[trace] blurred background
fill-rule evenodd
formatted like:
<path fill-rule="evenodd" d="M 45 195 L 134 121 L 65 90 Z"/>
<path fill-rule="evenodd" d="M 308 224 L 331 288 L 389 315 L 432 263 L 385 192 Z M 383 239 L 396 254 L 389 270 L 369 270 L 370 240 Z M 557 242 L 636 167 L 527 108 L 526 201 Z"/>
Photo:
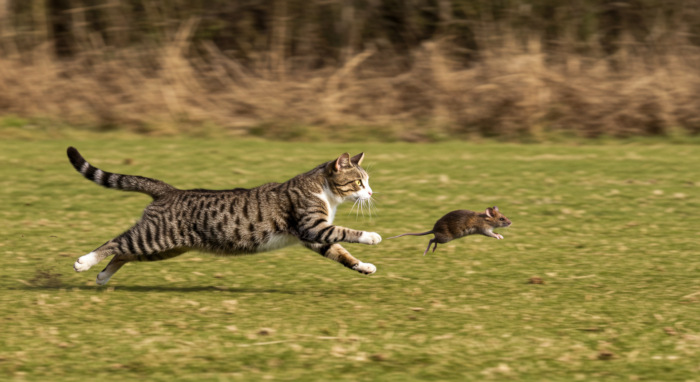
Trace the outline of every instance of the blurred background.
<path fill-rule="evenodd" d="M 386 140 L 427 141 L 456 137 L 498 137 L 511 140 L 540 139 L 560 135 L 580 137 L 614 136 L 619 137 L 700 133 L 700 0 L 585 0 L 565 1 L 537 0 L 117 0 L 0 0 L 0 113 L 1 125 L 34 121 L 100 131 L 122 130 L 155 135 L 248 135 L 297 140 L 374 137 Z"/>

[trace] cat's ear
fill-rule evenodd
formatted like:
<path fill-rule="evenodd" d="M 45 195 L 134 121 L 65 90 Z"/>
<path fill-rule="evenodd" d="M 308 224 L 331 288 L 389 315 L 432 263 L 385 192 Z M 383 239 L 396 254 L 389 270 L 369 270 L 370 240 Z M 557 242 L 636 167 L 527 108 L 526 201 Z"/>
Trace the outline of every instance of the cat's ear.
<path fill-rule="evenodd" d="M 357 166 L 360 166 L 364 158 L 364 153 L 360 153 L 350 159 L 351 163 L 352 163 Z"/>
<path fill-rule="evenodd" d="M 335 161 L 334 168 L 336 172 L 341 170 L 341 168 L 349 167 L 350 165 L 350 157 L 348 153 L 344 153 Z"/>

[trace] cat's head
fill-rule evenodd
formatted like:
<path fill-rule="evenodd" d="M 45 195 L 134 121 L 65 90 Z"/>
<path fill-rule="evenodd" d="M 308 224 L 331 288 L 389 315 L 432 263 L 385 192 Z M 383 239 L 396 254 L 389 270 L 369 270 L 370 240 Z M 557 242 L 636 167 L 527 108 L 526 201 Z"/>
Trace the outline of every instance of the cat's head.
<path fill-rule="evenodd" d="M 326 173 L 330 190 L 337 196 L 345 200 L 370 200 L 372 193 L 369 183 L 369 177 L 367 173 L 361 166 L 364 156 L 364 152 L 350 158 L 349 153 L 344 153 L 334 161 L 329 162 L 326 167 Z"/>

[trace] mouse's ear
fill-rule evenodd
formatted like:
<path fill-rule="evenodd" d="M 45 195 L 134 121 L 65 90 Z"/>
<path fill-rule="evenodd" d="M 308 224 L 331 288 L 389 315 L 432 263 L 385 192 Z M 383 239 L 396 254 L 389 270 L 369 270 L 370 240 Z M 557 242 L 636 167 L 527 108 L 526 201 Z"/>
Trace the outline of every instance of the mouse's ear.
<path fill-rule="evenodd" d="M 492 213 L 493 209 L 491 208 L 487 208 L 485 211 L 486 215 L 489 217 L 493 217 L 493 211 Z"/>
<path fill-rule="evenodd" d="M 497 206 L 495 206 L 494 205 L 493 210 L 498 212 L 499 210 Z"/>

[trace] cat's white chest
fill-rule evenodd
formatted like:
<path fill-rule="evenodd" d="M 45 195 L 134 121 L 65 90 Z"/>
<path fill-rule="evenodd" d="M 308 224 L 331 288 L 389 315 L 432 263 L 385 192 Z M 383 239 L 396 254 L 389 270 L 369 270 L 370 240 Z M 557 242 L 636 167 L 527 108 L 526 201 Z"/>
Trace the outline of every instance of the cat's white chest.
<path fill-rule="evenodd" d="M 331 191 L 324 187 L 323 192 L 314 195 L 321 199 L 325 203 L 328 213 L 328 223 L 331 224 L 333 223 L 336 213 L 337 207 L 342 201 L 337 200 L 337 198 L 332 195 Z"/>
<path fill-rule="evenodd" d="M 329 208 L 328 223 L 331 224 L 332 224 L 334 220 L 336 214 L 337 206 L 330 206 L 329 204 Z"/>

